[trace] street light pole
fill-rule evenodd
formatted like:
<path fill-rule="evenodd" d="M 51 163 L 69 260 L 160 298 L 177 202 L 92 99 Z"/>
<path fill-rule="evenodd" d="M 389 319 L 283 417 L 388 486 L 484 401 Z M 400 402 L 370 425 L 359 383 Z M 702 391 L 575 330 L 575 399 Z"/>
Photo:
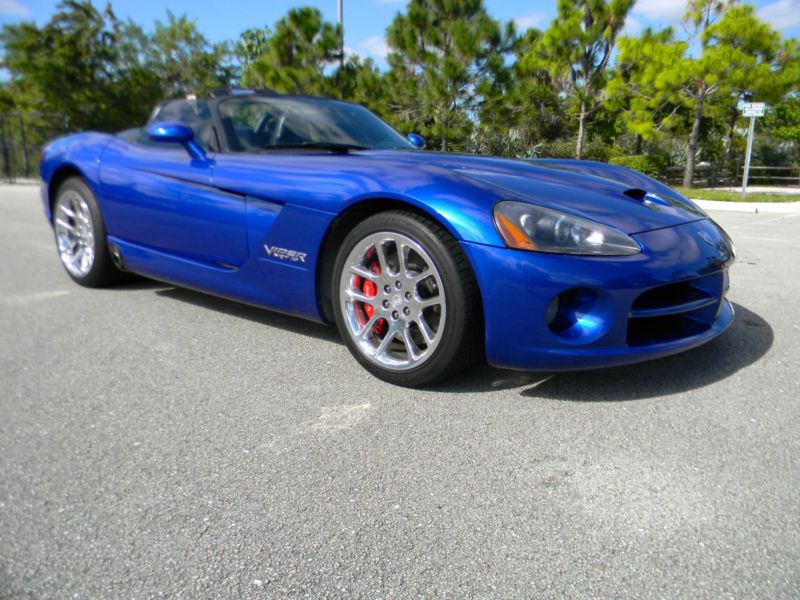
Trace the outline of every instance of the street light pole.
<path fill-rule="evenodd" d="M 343 11 L 343 0 L 338 0 L 338 18 L 340 41 L 339 57 L 340 59 L 340 68 L 343 68 L 344 64 L 344 34 Z"/>

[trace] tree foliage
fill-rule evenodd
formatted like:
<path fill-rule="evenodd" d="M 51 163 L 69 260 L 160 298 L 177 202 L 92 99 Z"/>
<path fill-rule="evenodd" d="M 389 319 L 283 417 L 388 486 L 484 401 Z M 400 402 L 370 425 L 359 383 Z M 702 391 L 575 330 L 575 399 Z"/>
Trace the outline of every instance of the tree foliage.
<path fill-rule="evenodd" d="M 287 15 L 276 23 L 271 35 L 261 43 L 260 52 L 245 66 L 242 81 L 247 86 L 272 89 L 279 92 L 314 94 L 328 94 L 331 90 L 325 70 L 338 56 L 339 41 L 338 26 L 324 21 L 321 12 L 315 8 L 298 8 L 289 10 Z"/>
<path fill-rule="evenodd" d="M 389 27 L 387 37 L 391 51 L 389 58 L 391 81 L 397 83 L 393 100 L 405 121 L 413 123 L 445 151 L 453 146 L 454 141 L 466 137 L 481 103 L 497 94 L 502 87 L 507 71 L 504 67 L 504 54 L 510 49 L 513 36 L 513 25 L 502 26 L 488 15 L 481 0 L 410 0 L 405 14 L 399 13 Z"/>
<path fill-rule="evenodd" d="M 727 115 L 730 131 L 729 144 L 732 140 L 738 115 L 738 103 L 746 98 L 760 97 L 764 100 L 775 100 L 798 84 L 798 66 L 795 46 L 782 47 L 779 35 L 766 24 L 759 21 L 750 5 L 735 6 L 732 1 L 712 0 L 691 0 L 685 19 L 700 40 L 701 50 L 699 57 L 687 57 L 678 64 L 687 77 L 681 92 L 693 106 L 692 125 L 689 139 L 683 185 L 691 188 L 700 138 L 703 117 L 715 116 L 718 124 Z M 712 98 L 719 99 L 715 104 L 709 104 Z M 717 115 L 709 114 L 716 109 Z"/>
<path fill-rule="evenodd" d="M 476 132 L 476 138 L 487 141 L 486 149 L 504 154 L 529 155 L 538 143 L 554 140 L 573 129 L 566 114 L 563 100 L 550 72 L 538 65 L 521 60 L 541 41 L 542 33 L 535 29 L 529 29 L 516 40 L 514 51 L 515 60 L 500 83 L 502 87 L 485 99 L 479 114 L 479 127 Z M 476 149 L 482 146 L 473 144 Z"/>
<path fill-rule="evenodd" d="M 578 129 L 575 154 L 578 159 L 582 158 L 586 137 L 588 121 L 599 107 L 613 50 L 618 36 L 636 0 L 558 0 L 556 18 L 545 32 L 539 43 L 532 46 L 530 52 L 521 60 L 530 68 L 542 68 L 547 70 L 559 84 L 563 92 L 574 98 L 577 109 Z"/>
<path fill-rule="evenodd" d="M 612 112 L 618 113 L 625 129 L 645 140 L 654 140 L 675 128 L 681 121 L 680 111 L 687 106 L 687 101 L 681 90 L 686 80 L 684 65 L 688 44 L 675 39 L 673 30 L 669 28 L 657 32 L 647 28 L 640 37 L 624 37 L 619 40 L 619 52 L 616 68 L 605 89 L 605 105 Z"/>
<path fill-rule="evenodd" d="M 227 85 L 233 75 L 233 68 L 226 63 L 226 50 L 222 45 L 212 46 L 198 31 L 195 24 L 184 17 L 177 18 L 169 12 L 167 23 L 157 23 L 155 33 L 148 37 L 137 24 L 118 20 L 109 4 L 101 12 L 87 0 L 64 0 L 51 20 L 40 28 L 33 23 L 3 26 L 0 38 L 4 51 L 2 65 L 12 74 L 7 91 L 14 99 L 14 109 L 66 114 L 71 128 L 80 129 L 116 130 L 135 125 L 145 120 L 155 103 L 163 98 L 194 92 L 203 94 L 216 87 Z"/>
<path fill-rule="evenodd" d="M 40 28 L 31 22 L 4 26 L 0 38 L 4 51 L 2 65 L 11 75 L 9 90 L 15 101 L 16 108 L 66 113 L 73 128 L 115 129 L 126 123 L 132 117 L 142 119 L 160 94 L 157 77 L 145 67 L 140 57 L 143 50 L 143 35 L 136 25 L 119 22 L 109 6 L 101 12 L 87 1 L 65 0 L 52 20 Z M 147 103 L 139 105 L 143 97 Z"/>
<path fill-rule="evenodd" d="M 245 69 L 249 67 L 258 57 L 267 52 L 269 41 L 271 37 L 271 30 L 267 26 L 259 28 L 253 28 L 246 30 L 240 34 L 240 39 L 236 42 L 234 52 L 236 57 Z"/>
<path fill-rule="evenodd" d="M 215 88 L 225 87 L 233 78 L 235 70 L 228 60 L 230 52 L 225 44 L 211 44 L 198 30 L 195 23 L 184 16 L 177 17 L 167 10 L 167 23 L 157 22 L 154 33 L 147 43 L 146 64 L 157 77 L 160 82 L 163 95 L 171 98 L 191 93 L 206 95 Z"/>
<path fill-rule="evenodd" d="M 797 147 L 800 147 L 800 95 L 794 93 L 783 100 L 774 107 L 767 116 L 765 124 L 767 129 L 771 132 L 772 136 L 777 140 L 791 143 Z"/>

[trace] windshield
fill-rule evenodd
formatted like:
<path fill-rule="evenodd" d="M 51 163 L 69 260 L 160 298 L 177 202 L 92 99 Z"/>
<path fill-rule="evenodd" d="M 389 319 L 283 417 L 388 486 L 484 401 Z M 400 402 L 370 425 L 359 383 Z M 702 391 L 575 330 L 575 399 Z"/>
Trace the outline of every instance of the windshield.
<path fill-rule="evenodd" d="M 250 96 L 226 99 L 219 103 L 219 113 L 232 150 L 256 152 L 284 147 L 324 146 L 361 149 L 415 149 L 413 145 L 400 134 L 368 110 L 358 105 L 333 100 L 301 97 L 275 97 Z"/>

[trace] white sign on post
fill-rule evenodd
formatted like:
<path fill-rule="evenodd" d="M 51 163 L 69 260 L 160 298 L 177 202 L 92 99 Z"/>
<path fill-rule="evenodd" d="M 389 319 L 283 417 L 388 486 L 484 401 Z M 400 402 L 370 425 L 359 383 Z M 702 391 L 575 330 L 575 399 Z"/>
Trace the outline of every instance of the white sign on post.
<path fill-rule="evenodd" d="M 741 194 L 742 200 L 746 200 L 747 188 L 751 159 L 753 138 L 754 134 L 755 118 L 764 117 L 766 104 L 764 103 L 743 103 L 742 116 L 750 118 L 744 171 Z"/>
<path fill-rule="evenodd" d="M 764 117 L 765 112 L 766 103 L 744 103 L 742 113 L 742 117 Z"/>

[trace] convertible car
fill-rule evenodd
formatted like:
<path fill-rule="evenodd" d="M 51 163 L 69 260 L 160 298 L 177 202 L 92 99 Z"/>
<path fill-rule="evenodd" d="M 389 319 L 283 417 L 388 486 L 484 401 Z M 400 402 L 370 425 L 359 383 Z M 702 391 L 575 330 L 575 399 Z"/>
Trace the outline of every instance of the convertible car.
<path fill-rule="evenodd" d="M 734 250 L 727 234 L 693 203 L 657 181 L 626 168 L 594 162 L 563 160 L 515 160 L 424 151 L 424 140 L 414 133 L 404 137 L 362 106 L 336 100 L 252 90 L 224 90 L 204 101 L 191 96 L 157 106 L 147 126 L 115 135 L 86 132 L 58 139 L 45 148 L 41 163 L 44 211 L 54 230 L 58 253 L 69 276 L 83 286 L 113 284 L 125 271 L 312 320 L 335 323 L 353 356 L 374 375 L 401 386 L 430 385 L 483 359 L 500 368 L 547 371 L 607 367 L 662 357 L 695 347 L 722 333 L 733 321 L 733 309 L 725 297 Z"/>

